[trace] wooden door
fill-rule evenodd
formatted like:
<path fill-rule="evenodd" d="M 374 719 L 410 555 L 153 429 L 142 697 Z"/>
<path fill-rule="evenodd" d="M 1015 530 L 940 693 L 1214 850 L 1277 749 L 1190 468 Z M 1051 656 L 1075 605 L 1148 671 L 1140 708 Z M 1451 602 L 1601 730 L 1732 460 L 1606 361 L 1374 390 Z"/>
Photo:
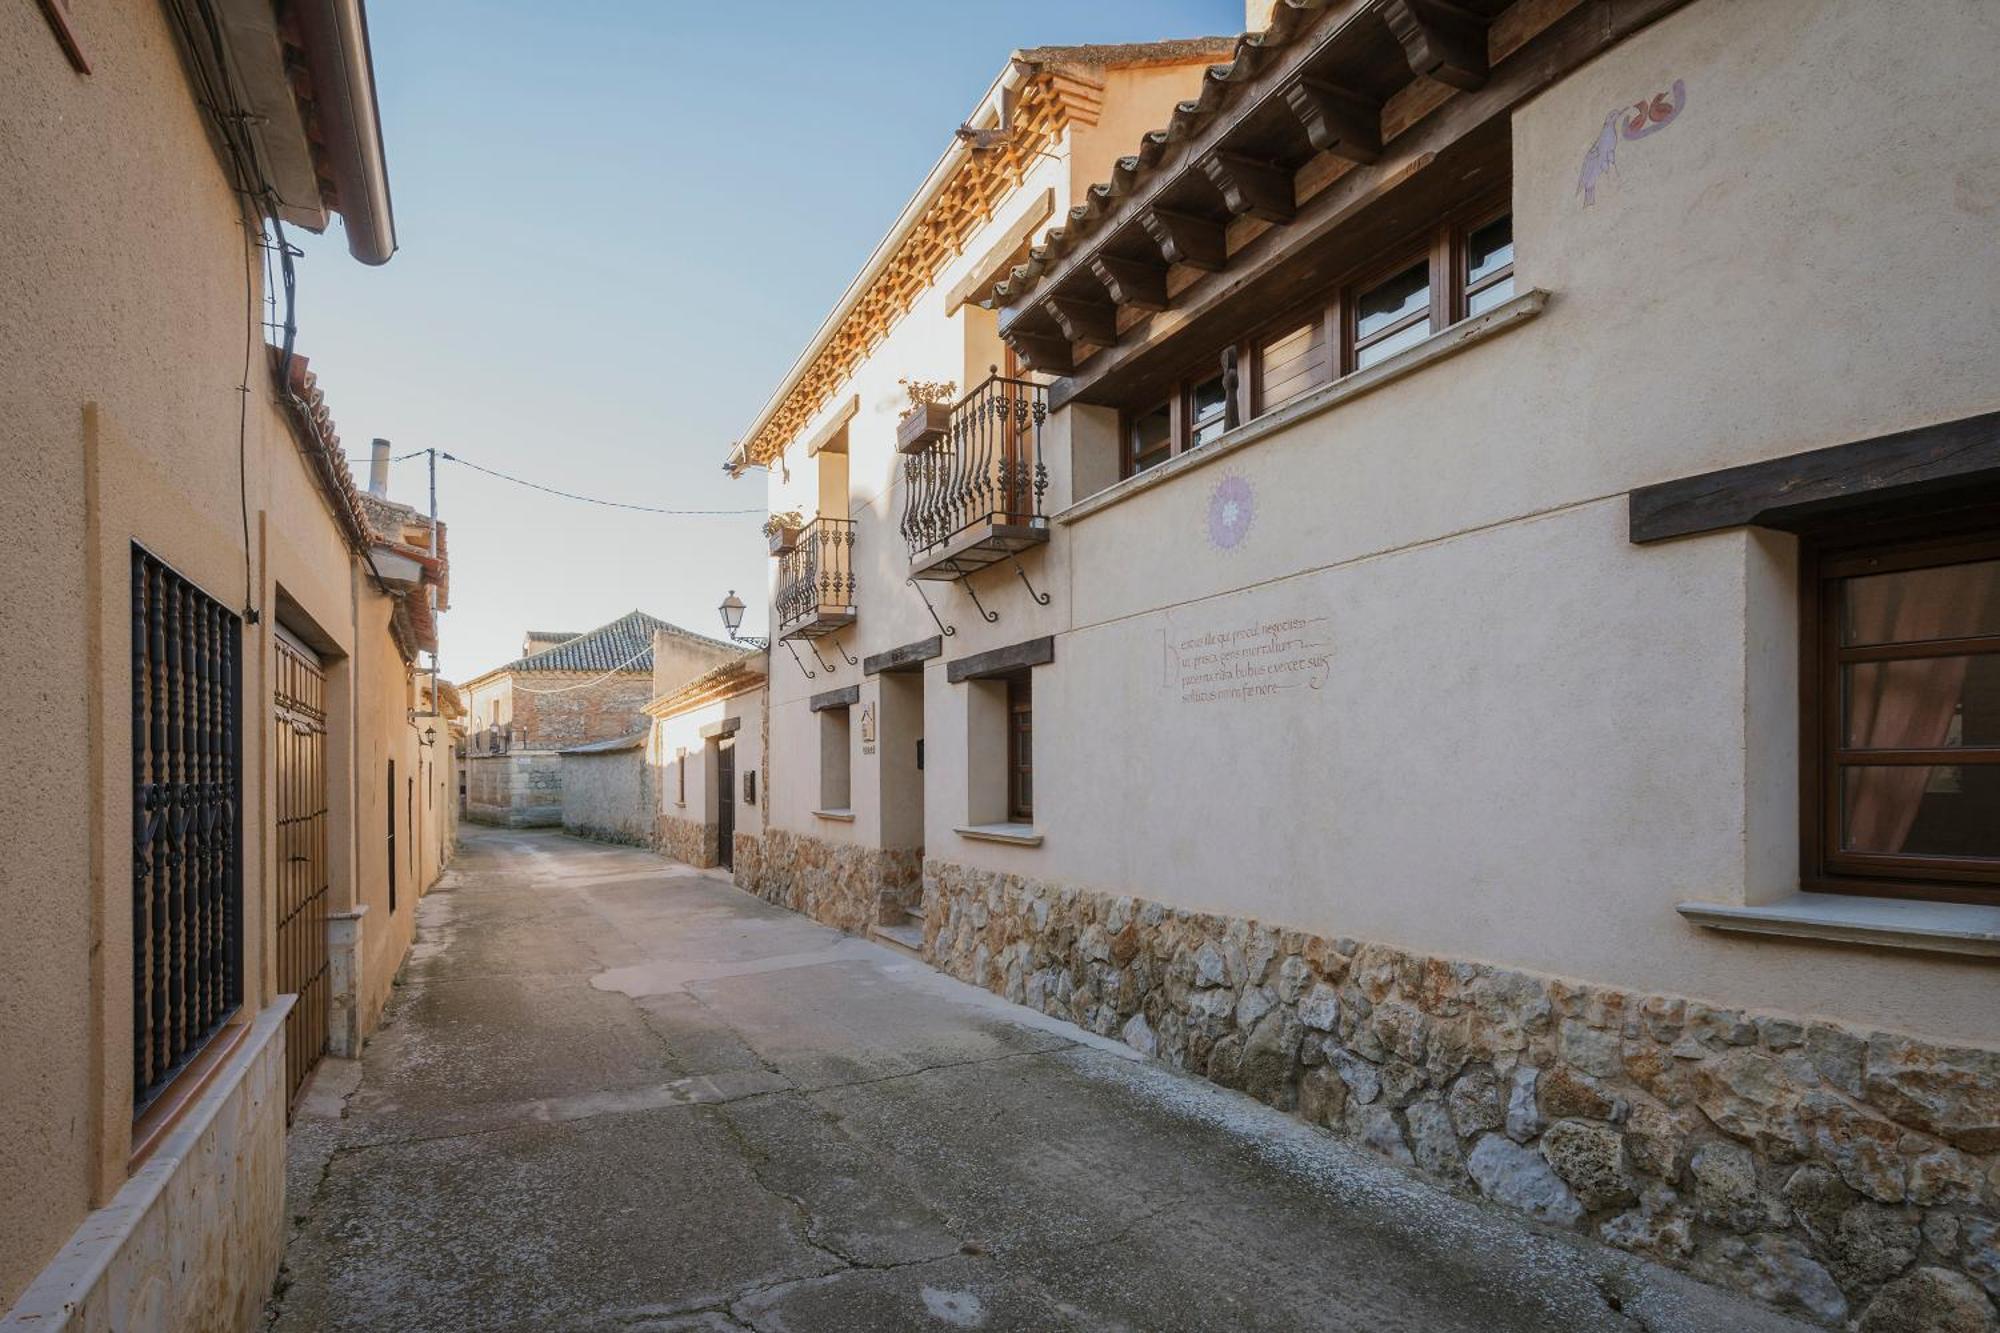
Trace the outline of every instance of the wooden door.
<path fill-rule="evenodd" d="M 285 1019 L 288 1101 L 295 1102 L 308 1077 L 326 1051 L 328 1039 L 327 897 L 328 893 L 325 676 L 316 655 L 303 645 L 282 636 L 276 640 L 274 723 L 277 990 L 299 997 Z"/>
<path fill-rule="evenodd" d="M 718 865 L 733 869 L 733 841 L 736 803 L 735 780 L 734 739 L 726 736 L 717 742 L 717 789 Z"/>

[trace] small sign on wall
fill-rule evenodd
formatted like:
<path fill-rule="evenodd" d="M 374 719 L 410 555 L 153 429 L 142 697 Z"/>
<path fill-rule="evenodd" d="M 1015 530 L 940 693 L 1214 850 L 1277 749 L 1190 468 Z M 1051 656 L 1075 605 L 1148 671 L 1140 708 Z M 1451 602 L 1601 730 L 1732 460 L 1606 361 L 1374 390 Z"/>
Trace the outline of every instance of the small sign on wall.
<path fill-rule="evenodd" d="M 864 755 L 873 755 L 876 749 L 876 735 L 874 706 L 872 703 L 863 707 L 860 718 L 860 724 L 862 751 Z"/>
<path fill-rule="evenodd" d="M 744 772 L 742 781 L 743 803 L 747 805 L 756 805 L 756 770 L 750 769 Z"/>

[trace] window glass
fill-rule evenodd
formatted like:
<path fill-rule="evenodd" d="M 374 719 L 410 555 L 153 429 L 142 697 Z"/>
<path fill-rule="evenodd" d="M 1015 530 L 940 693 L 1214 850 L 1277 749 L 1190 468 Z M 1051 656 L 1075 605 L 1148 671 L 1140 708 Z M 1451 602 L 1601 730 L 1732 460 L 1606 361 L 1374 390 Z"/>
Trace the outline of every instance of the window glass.
<path fill-rule="evenodd" d="M 1514 259 L 1511 217 L 1501 217 L 1475 230 L 1467 238 L 1467 276 L 1468 286 L 1511 267 Z"/>
<path fill-rule="evenodd" d="M 1501 304 L 1513 297 L 1515 293 L 1515 280 L 1511 275 L 1469 294 L 1467 301 L 1467 315 L 1476 315 Z"/>
<path fill-rule="evenodd" d="M 1967 858 L 2000 858 L 2000 765 L 1877 765 L 1842 768 L 1841 849 L 1864 854 Z"/>
<path fill-rule="evenodd" d="M 1843 667 L 1844 743 L 1854 749 L 1929 749 L 2000 745 L 2000 653 L 1971 657 L 1948 656 L 1851 663 Z"/>
<path fill-rule="evenodd" d="M 1165 461 L 1170 454 L 1171 438 L 1171 414 L 1167 405 L 1163 404 L 1133 419 L 1131 426 L 1131 472 L 1139 472 Z"/>
<path fill-rule="evenodd" d="M 1365 368 L 1420 342 L 1430 336 L 1430 322 L 1426 318 L 1360 349 L 1356 353 L 1356 369 Z"/>
<path fill-rule="evenodd" d="M 1430 298 L 1427 264 L 1421 261 L 1358 295 L 1356 306 L 1356 338 L 1365 339 L 1392 326 L 1401 320 L 1428 309 Z"/>
<path fill-rule="evenodd" d="M 1190 391 L 1190 447 L 1196 447 L 1221 434 L 1226 424 L 1227 395 L 1223 376 L 1220 372 L 1196 384 Z"/>
<path fill-rule="evenodd" d="M 1843 644 L 1881 644 L 2000 634 L 2000 560 L 1970 563 L 1863 576 L 1844 580 L 1841 607 Z"/>

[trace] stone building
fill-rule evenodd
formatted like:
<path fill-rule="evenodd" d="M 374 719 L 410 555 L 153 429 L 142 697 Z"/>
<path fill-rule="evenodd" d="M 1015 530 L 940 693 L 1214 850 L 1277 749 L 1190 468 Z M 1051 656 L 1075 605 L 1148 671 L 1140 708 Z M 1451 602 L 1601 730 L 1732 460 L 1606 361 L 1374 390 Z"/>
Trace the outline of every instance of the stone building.
<path fill-rule="evenodd" d="M 265 298 L 289 327 L 288 282 L 266 293 L 264 273 L 293 266 L 278 228 L 341 225 L 356 259 L 384 263 L 396 247 L 360 3 L 227 5 L 9 5 L 0 18 L 0 284 L 8 293 L 0 340 L 6 486 L 0 488 L 0 602 L 20 631 L 0 642 L 0 714 L 12 753 L 36 760 L 0 813 L 0 1328 L 242 1329 L 257 1321 L 283 1246 L 286 1112 L 323 1052 L 352 1053 L 375 1024 L 413 930 L 414 901 L 451 852 L 449 724 L 428 701 L 449 572 L 441 527 L 357 489 L 318 378 L 286 328 L 265 345 Z"/>
<path fill-rule="evenodd" d="M 560 752 L 566 749 L 645 733 L 651 723 L 644 707 L 656 693 L 655 678 L 663 672 L 684 677 L 741 653 L 737 646 L 703 636 L 636 610 L 585 633 L 565 636 L 533 631 L 524 637 L 522 657 L 462 683 L 469 711 L 466 817 L 476 822 L 515 826 L 562 825 L 563 803 Z"/>
<path fill-rule="evenodd" d="M 1093 144 L 1119 94 L 1115 68 L 1020 52 L 731 455 L 732 469 L 765 468 L 776 554 L 761 853 L 737 882 L 840 927 L 908 935 L 937 967 L 1281 1107 L 1429 1178 L 1835 1326 L 1991 1328 L 2000 1291 L 2000 337 L 1992 205 L 2000 152 L 1961 131 L 2000 112 L 2000 9 L 1966 0 L 1925 7 L 1925 23 L 1864 0 L 1464 0 L 1252 5 L 1254 32 L 1141 106 L 1148 131 Z"/>

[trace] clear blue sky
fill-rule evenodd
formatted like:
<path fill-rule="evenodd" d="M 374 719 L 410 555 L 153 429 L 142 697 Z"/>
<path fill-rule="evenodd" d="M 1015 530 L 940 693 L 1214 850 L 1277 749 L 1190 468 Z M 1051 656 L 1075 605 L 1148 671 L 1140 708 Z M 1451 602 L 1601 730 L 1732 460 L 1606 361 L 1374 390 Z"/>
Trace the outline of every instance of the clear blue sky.
<path fill-rule="evenodd" d="M 348 260 L 339 231 L 306 240 L 299 280 L 299 351 L 311 358 L 350 455 L 384 435 L 402 452 L 430 446 L 568 490 L 672 508 L 760 508 L 761 473 L 730 483 L 720 462 L 1016 47 L 1236 33 L 1243 19 L 1241 0 L 1015 0 L 1011 3 L 621 0 L 375 3 L 369 16 L 401 251 L 383 269 Z M 524 628 L 585 630 L 637 606 L 701 632 L 719 632 L 715 607 L 734 586 L 761 628 L 768 566 L 757 518 L 665 518 L 571 503 L 440 464 L 441 512 L 449 524 L 453 607 L 443 624 L 443 669 L 461 681 L 514 655 Z M 396 466 L 394 498 L 425 503 L 421 459 Z"/>

